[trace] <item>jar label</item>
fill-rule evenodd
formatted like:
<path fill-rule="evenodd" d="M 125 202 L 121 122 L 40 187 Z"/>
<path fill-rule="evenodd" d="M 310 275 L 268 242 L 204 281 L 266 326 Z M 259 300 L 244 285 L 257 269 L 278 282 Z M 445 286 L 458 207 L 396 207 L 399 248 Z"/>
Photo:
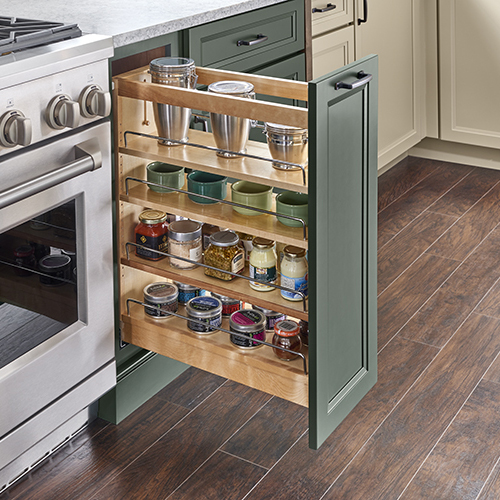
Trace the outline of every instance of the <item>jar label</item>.
<path fill-rule="evenodd" d="M 252 282 L 250 283 L 258 287 L 260 283 L 276 283 L 277 274 L 276 265 L 268 268 L 264 268 L 254 267 L 251 263 L 249 266 L 249 277 L 258 280 L 257 282 Z"/>
<path fill-rule="evenodd" d="M 282 274 L 281 277 L 281 286 L 294 290 L 302 292 L 307 298 L 308 292 L 308 274 L 298 278 L 294 278 L 288 277 Z M 285 298 L 291 300 L 302 300 L 302 295 L 285 290 L 281 290 L 281 295 Z"/>
<path fill-rule="evenodd" d="M 250 310 L 244 310 L 234 314 L 230 320 L 236 324 L 245 325 L 256 325 L 261 321 L 262 317 L 258 312 Z"/>
<path fill-rule="evenodd" d="M 266 341 L 266 336 L 265 331 L 266 330 L 262 329 L 257 332 L 249 333 L 243 333 L 237 332 L 246 337 L 237 336 L 233 334 L 230 335 L 230 341 L 235 345 L 241 348 L 253 348 L 262 345 L 258 342 L 253 341 L 252 339 L 256 339 L 262 341 Z"/>
<path fill-rule="evenodd" d="M 243 251 L 242 253 L 238 253 L 233 259 L 231 265 L 231 272 L 235 273 L 239 273 L 240 272 L 244 269 L 245 263 Z"/>
<path fill-rule="evenodd" d="M 200 245 L 196 247 L 191 249 L 190 248 L 189 255 L 190 260 L 196 261 L 197 262 L 201 261 L 202 253 L 202 246 Z"/>
<path fill-rule="evenodd" d="M 159 236 L 149 236 L 136 233 L 136 244 L 155 250 L 163 252 L 167 252 L 167 248 L 168 238 L 166 234 Z M 162 256 L 152 251 L 142 248 L 136 247 L 136 254 L 141 257 L 149 259 L 154 259 L 156 260 L 162 258 Z"/>
<path fill-rule="evenodd" d="M 219 308 L 219 301 L 211 297 L 200 297 L 191 301 L 190 306 L 192 309 L 200 311 L 209 311 Z"/>

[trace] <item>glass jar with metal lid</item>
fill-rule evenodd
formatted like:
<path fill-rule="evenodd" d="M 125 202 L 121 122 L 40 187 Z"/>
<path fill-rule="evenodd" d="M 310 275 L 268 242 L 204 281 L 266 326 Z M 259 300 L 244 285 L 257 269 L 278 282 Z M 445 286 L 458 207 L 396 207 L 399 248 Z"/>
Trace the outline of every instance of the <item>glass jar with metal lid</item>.
<path fill-rule="evenodd" d="M 307 298 L 308 292 L 308 265 L 305 257 L 306 253 L 305 249 L 288 245 L 283 250 L 283 259 L 280 266 L 281 280 L 281 286 L 291 290 L 281 290 L 282 297 L 291 301 L 298 301 L 303 300 L 303 296 L 297 292 L 302 292 Z"/>
<path fill-rule="evenodd" d="M 244 268 L 245 262 L 244 255 L 244 251 L 239 244 L 239 237 L 235 232 L 228 230 L 213 233 L 210 237 L 210 244 L 205 252 L 204 259 L 204 263 L 217 269 L 205 268 L 205 275 L 228 281 L 234 279 L 234 276 L 222 271 L 229 271 L 233 273 L 241 273 Z"/>
<path fill-rule="evenodd" d="M 238 153 L 244 153 L 248 139 L 251 123 L 250 119 L 233 116 L 220 114 L 211 112 L 210 117 L 213 134 L 215 142 L 218 148 L 227 151 L 219 151 L 215 154 L 227 158 L 233 158 L 238 157 Z M 212 83 L 208 87 L 208 91 L 229 96 L 255 99 L 254 87 L 251 83 L 240 81 L 220 81 Z"/>
<path fill-rule="evenodd" d="M 254 339 L 262 341 L 266 341 L 265 320 L 266 322 L 265 315 L 261 312 L 257 310 L 244 309 L 233 313 L 230 318 L 229 323 L 231 332 L 237 333 L 246 336 L 243 337 L 230 334 L 230 341 L 236 346 L 243 349 L 253 349 L 261 346 L 262 344 L 254 341 Z"/>
<path fill-rule="evenodd" d="M 201 296 L 190 299 L 186 306 L 186 314 L 192 321 L 188 319 L 187 324 L 188 328 L 197 333 L 204 334 L 209 334 L 215 332 L 222 325 L 222 304 L 220 300 L 214 297 L 205 296 Z"/>
<path fill-rule="evenodd" d="M 197 77 L 195 70 L 194 60 L 188 58 L 176 57 L 162 57 L 151 61 L 149 70 L 152 82 L 163 85 L 193 89 L 196 87 Z M 157 142 L 169 146 L 179 145 L 178 143 L 167 140 L 169 139 L 184 142 L 188 141 L 187 134 L 190 122 L 191 113 L 191 109 L 182 107 L 159 103 L 154 103 L 154 114 L 159 136 L 163 138 Z"/>
<path fill-rule="evenodd" d="M 178 308 L 178 289 L 176 285 L 168 282 L 156 282 L 146 286 L 143 291 L 144 299 L 144 303 L 145 303 L 153 307 L 145 307 L 146 314 L 155 318 L 167 318 L 172 316 L 168 312 L 177 312 Z"/>
<path fill-rule="evenodd" d="M 172 222 L 169 227 L 168 234 L 168 254 L 187 259 L 196 262 L 201 262 L 202 256 L 202 226 L 197 222 L 189 220 L 181 220 Z M 188 262 L 170 257 L 170 264 L 173 268 L 188 270 L 197 267 L 196 263 Z"/>
<path fill-rule="evenodd" d="M 299 324 L 292 320 L 284 320 L 275 324 L 274 329 L 274 335 L 272 341 L 273 345 L 299 353 L 302 346 L 300 335 L 300 329 Z M 290 361 L 297 358 L 298 355 L 279 349 L 273 348 L 274 353 L 278 358 L 286 361 Z"/>
<path fill-rule="evenodd" d="M 302 165 L 306 165 L 308 160 L 308 133 L 307 129 L 273 123 L 265 123 L 264 132 L 267 138 L 267 142 L 271 155 L 273 159 Z M 273 167 L 280 170 L 297 170 L 301 167 L 273 162 Z"/>
<path fill-rule="evenodd" d="M 270 291 L 276 289 L 271 284 L 276 283 L 277 277 L 277 260 L 274 241 L 259 237 L 255 237 L 252 242 L 253 248 L 250 255 L 249 266 L 249 277 L 256 280 L 248 282 L 252 288 L 258 291 Z"/>
<path fill-rule="evenodd" d="M 168 233 L 167 213 L 156 210 L 144 210 L 139 216 L 139 223 L 135 228 L 135 243 L 142 246 L 136 248 L 136 255 L 149 260 L 159 260 L 165 257 L 151 250 L 167 252 L 167 231 Z"/>

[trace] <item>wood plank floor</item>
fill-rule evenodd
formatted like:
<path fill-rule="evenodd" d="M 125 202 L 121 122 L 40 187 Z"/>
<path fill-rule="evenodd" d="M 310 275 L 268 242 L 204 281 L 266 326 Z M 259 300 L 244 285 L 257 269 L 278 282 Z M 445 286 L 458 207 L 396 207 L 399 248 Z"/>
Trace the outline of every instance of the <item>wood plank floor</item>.
<path fill-rule="evenodd" d="M 500 171 L 409 157 L 379 178 L 379 374 L 377 384 L 317 452 L 307 448 L 307 409 L 191 368 L 116 427 L 98 419 L 47 460 L 1 495 L 1 500 L 110 500 L 114 499 L 197 500 L 297 500 L 382 499 L 491 500 L 500 498 L 500 279 Z"/>

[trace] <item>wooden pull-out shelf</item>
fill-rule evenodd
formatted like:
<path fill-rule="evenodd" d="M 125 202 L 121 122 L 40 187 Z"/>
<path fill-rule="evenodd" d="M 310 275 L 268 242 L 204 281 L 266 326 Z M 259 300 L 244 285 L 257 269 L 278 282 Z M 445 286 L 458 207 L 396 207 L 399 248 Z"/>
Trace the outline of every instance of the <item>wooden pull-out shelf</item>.
<path fill-rule="evenodd" d="M 308 406 L 308 378 L 303 371 L 303 363 L 301 358 L 287 362 L 279 360 L 273 353 L 272 348 L 265 346 L 246 351 L 232 345 L 226 332 L 217 332 L 207 335 L 199 335 L 187 329 L 185 320 L 175 317 L 164 319 L 152 319 L 146 315 L 142 306 L 132 303 L 130 316 L 122 314 L 122 340 L 135 345 L 246 385 L 288 400 L 304 406 Z M 228 329 L 228 321 L 223 319 L 223 328 Z M 184 314 L 184 307 L 179 307 L 179 314 Z M 271 334 L 267 335 L 267 342 L 272 339 Z"/>

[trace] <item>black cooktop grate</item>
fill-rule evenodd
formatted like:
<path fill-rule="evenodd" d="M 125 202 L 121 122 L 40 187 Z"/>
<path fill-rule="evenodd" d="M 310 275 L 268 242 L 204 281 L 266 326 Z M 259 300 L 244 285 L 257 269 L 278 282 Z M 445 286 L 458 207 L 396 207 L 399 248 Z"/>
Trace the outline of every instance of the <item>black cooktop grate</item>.
<path fill-rule="evenodd" d="M 0 53 L 13 52 L 25 49 L 48 44 L 66 39 L 78 37 L 83 34 L 76 24 L 69 24 L 48 22 L 37 20 L 0 16 Z"/>

